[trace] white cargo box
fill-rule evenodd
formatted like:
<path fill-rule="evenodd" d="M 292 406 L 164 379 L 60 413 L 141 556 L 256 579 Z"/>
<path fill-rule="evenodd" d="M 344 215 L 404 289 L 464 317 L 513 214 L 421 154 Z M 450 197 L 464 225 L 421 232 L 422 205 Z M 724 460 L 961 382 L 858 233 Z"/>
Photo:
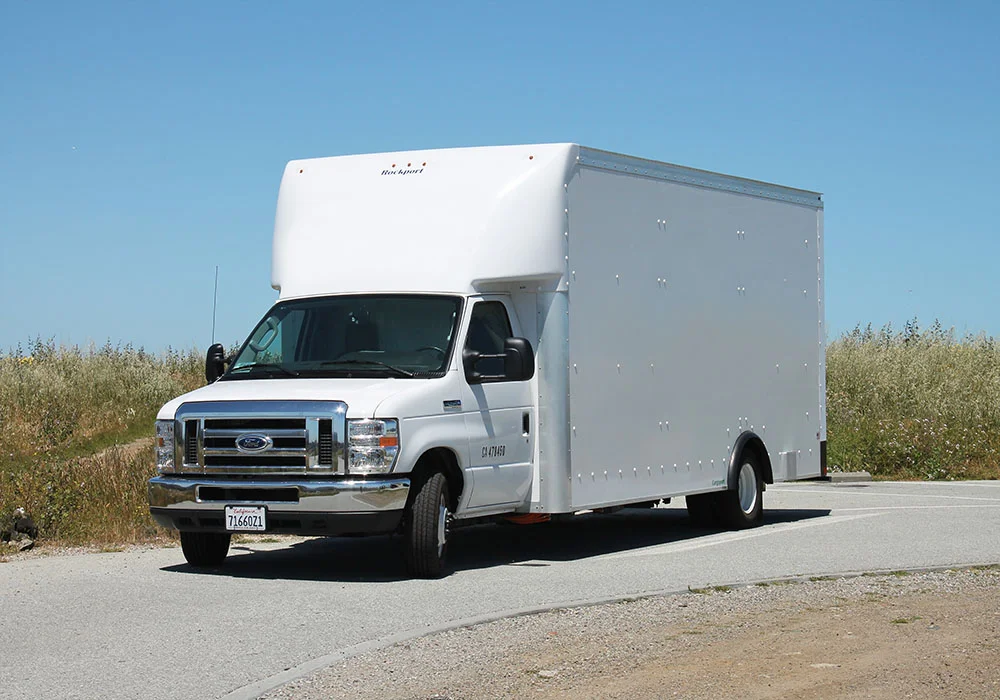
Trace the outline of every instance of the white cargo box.
<path fill-rule="evenodd" d="M 820 475 L 821 444 L 825 441 L 824 331 L 822 304 L 822 201 L 817 194 L 580 148 L 580 163 L 568 186 L 568 397 L 570 502 L 575 505 L 632 501 L 652 492 L 678 494 L 725 488 L 734 440 L 745 431 L 755 432 L 766 444 L 776 482 Z"/>

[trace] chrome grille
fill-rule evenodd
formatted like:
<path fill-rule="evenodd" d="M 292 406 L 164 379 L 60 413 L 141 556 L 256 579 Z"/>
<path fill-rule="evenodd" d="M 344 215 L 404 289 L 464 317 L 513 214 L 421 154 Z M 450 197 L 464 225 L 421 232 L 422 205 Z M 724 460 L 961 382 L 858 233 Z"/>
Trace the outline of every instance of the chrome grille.
<path fill-rule="evenodd" d="M 345 473 L 346 405 L 341 402 L 232 401 L 183 404 L 176 414 L 175 434 L 183 435 L 183 440 L 177 440 L 179 472 L 234 474 Z M 240 437 L 257 436 L 265 439 L 267 446 L 257 450 L 241 449 L 236 445 Z"/>
<path fill-rule="evenodd" d="M 277 467 L 306 469 L 308 465 L 308 442 L 307 419 L 248 419 L 204 418 L 202 424 L 204 466 L 209 467 L 264 467 L 271 465 Z M 264 453 L 247 454 L 239 449 L 236 442 L 239 437 L 248 434 L 261 434 L 270 438 L 273 446 Z"/>

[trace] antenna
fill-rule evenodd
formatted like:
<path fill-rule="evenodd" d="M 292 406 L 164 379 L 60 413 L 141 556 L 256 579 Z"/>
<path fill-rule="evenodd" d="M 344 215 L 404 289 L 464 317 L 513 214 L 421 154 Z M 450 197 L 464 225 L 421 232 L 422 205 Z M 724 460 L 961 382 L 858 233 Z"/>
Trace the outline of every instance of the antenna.
<path fill-rule="evenodd" d="M 215 345 L 216 319 L 218 284 L 219 266 L 216 264 L 215 271 L 215 283 L 213 304 L 212 325 L 212 344 Z"/>

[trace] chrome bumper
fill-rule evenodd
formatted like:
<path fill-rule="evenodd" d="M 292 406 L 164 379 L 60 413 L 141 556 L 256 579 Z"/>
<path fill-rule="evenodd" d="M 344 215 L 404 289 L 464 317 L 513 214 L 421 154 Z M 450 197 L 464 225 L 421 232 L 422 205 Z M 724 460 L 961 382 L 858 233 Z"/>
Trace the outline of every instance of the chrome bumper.
<path fill-rule="evenodd" d="M 404 510 L 411 482 L 408 478 L 388 478 L 376 480 L 286 480 L 274 481 L 209 479 L 183 475 L 165 475 L 152 478 L 148 483 L 148 501 L 151 509 L 218 512 L 223 510 L 226 504 L 264 504 L 271 513 L 326 513 L 333 514 L 378 513 Z"/>

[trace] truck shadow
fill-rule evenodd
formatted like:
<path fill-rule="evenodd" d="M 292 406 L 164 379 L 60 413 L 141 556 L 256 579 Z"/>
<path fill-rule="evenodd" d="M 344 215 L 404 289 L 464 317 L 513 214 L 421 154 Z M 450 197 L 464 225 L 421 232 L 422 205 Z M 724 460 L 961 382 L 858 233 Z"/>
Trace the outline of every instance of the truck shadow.
<path fill-rule="evenodd" d="M 456 528 L 449 542 L 448 560 L 450 573 L 506 566 L 543 566 L 678 542 L 693 542 L 720 534 L 723 530 L 694 527 L 690 523 L 683 508 L 644 510 L 627 509 L 608 514 L 587 514 L 562 521 L 526 526 L 490 523 Z M 224 566 L 214 569 L 197 569 L 185 563 L 164 567 L 163 571 L 239 578 L 384 583 L 410 579 L 403 565 L 403 541 L 397 536 L 356 538 L 347 537 L 306 539 L 281 547 L 234 543 Z M 830 509 L 765 510 L 764 526 L 805 521 L 830 515 Z"/>

